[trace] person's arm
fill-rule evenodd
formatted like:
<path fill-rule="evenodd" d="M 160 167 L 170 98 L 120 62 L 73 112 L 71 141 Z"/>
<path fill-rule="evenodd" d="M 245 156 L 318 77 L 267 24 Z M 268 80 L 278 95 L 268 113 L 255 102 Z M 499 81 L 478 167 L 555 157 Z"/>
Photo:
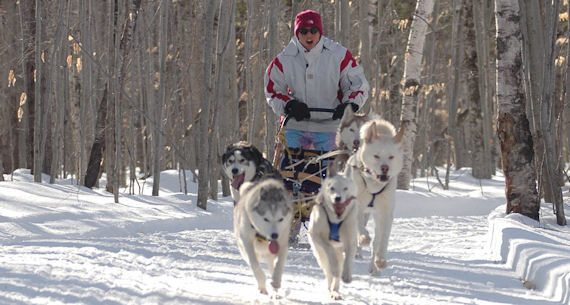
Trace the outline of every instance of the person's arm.
<path fill-rule="evenodd" d="M 350 51 L 346 50 L 345 56 L 340 65 L 340 88 L 343 94 L 342 103 L 353 103 L 362 108 L 368 98 L 369 88 L 369 84 L 365 76 L 363 68 L 359 65 L 353 57 Z"/>
<path fill-rule="evenodd" d="M 280 116 L 285 114 L 284 108 L 286 103 L 293 98 L 287 94 L 287 87 L 286 80 L 282 64 L 276 56 L 270 64 L 267 69 L 264 79 L 264 83 L 265 87 L 264 90 L 267 102 L 272 108 L 275 114 Z"/>

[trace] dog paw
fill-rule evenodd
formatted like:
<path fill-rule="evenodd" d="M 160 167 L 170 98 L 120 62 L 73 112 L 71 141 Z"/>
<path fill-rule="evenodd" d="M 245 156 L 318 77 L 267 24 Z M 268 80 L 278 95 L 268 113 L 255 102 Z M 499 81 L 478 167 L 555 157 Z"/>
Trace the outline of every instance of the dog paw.
<path fill-rule="evenodd" d="M 334 300 L 342 300 L 342 297 L 338 291 L 332 291 L 331 294 L 331 298 Z"/>
<path fill-rule="evenodd" d="M 370 244 L 371 240 L 369 236 L 367 235 L 360 235 L 359 237 L 358 246 L 368 246 Z"/>
<path fill-rule="evenodd" d="M 370 264 L 368 270 L 369 274 L 374 275 L 379 275 L 380 273 L 380 272 L 376 267 L 374 264 Z"/>
<path fill-rule="evenodd" d="M 264 287 L 260 287 L 259 290 L 260 293 L 266 295 L 268 294 L 268 292 L 266 288 Z"/>
<path fill-rule="evenodd" d="M 342 279 L 344 283 L 351 283 L 352 281 L 352 275 L 349 273 L 342 275 Z"/>
<path fill-rule="evenodd" d="M 377 268 L 378 269 L 385 269 L 387 267 L 387 263 L 385 259 L 376 259 L 375 261 L 375 265 Z"/>

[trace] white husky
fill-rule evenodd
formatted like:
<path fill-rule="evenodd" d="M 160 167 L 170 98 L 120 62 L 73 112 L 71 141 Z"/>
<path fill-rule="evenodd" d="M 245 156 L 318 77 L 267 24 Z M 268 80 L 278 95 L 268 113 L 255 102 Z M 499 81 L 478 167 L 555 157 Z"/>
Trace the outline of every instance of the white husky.
<path fill-rule="evenodd" d="M 320 266 L 323 270 L 327 281 L 329 291 L 333 299 L 340 299 L 339 288 L 340 277 L 346 283 L 350 283 L 352 279 L 352 267 L 357 246 L 357 227 L 358 205 L 356 198 L 356 186 L 352 180 L 343 175 L 328 176 L 323 182 L 310 216 L 309 228 L 308 228 L 311 246 Z"/>
<path fill-rule="evenodd" d="M 348 176 L 352 177 L 358 188 L 357 198 L 360 204 L 359 215 L 359 245 L 366 245 L 371 241 L 365 228 L 366 220 L 363 213 L 371 213 L 375 223 L 375 234 L 372 249 L 371 261 L 369 267 L 369 273 L 376 274 L 387 266 L 386 259 L 387 248 L 392 225 L 395 205 L 395 192 L 397 184 L 397 177 L 403 166 L 403 153 L 400 146 L 403 135 L 403 129 L 396 135 L 394 126 L 387 121 L 380 119 L 373 119 L 362 126 L 360 134 L 363 144 L 359 149 L 347 162 L 345 169 Z"/>
<path fill-rule="evenodd" d="M 288 192 L 284 186 L 282 180 L 267 178 L 256 182 L 247 182 L 242 185 L 239 201 L 235 207 L 234 214 L 234 230 L 241 255 L 251 268 L 257 281 L 259 291 L 263 294 L 267 294 L 266 283 L 266 276 L 260 265 L 260 259 L 265 259 L 272 279 L 271 284 L 276 293 L 281 286 L 281 279 L 288 251 L 288 245 L 289 231 L 293 215 L 293 205 Z"/>
<path fill-rule="evenodd" d="M 342 118 L 337 129 L 335 143 L 339 153 L 334 159 L 332 164 L 329 167 L 329 173 L 333 175 L 338 172 L 342 172 L 349 157 L 357 151 L 360 146 L 360 127 L 372 118 L 367 114 L 353 112 L 352 107 L 346 107 Z"/>

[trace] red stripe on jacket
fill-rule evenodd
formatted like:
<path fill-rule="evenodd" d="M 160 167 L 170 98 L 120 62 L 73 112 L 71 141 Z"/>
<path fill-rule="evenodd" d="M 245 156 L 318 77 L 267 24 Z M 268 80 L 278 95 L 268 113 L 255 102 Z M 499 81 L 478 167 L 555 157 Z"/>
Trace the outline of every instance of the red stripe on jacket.
<path fill-rule="evenodd" d="M 342 72 L 350 63 L 351 65 L 351 67 L 356 67 L 357 65 L 356 61 L 349 50 L 346 51 L 345 57 L 342 61 L 340 67 L 340 71 Z"/>
<path fill-rule="evenodd" d="M 271 93 L 271 97 L 280 99 L 284 102 L 285 102 L 289 101 L 290 97 L 284 94 L 278 93 L 275 91 L 274 87 L 274 83 L 272 79 L 271 78 L 271 72 L 273 68 L 274 64 L 283 74 L 283 67 L 277 57 L 275 57 L 272 61 L 267 72 L 269 81 L 267 87 L 267 92 Z"/>

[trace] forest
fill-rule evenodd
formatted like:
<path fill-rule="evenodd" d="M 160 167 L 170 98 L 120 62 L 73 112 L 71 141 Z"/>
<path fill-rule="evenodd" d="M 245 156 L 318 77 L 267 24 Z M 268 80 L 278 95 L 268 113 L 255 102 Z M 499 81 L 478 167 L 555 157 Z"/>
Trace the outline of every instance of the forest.
<path fill-rule="evenodd" d="M 270 62 L 292 38 L 292 19 L 300 11 L 313 8 L 323 16 L 324 35 L 346 46 L 364 69 L 371 88 L 365 110 L 376 113 L 397 126 L 405 126 L 404 150 L 407 160 L 398 181 L 399 189 L 408 189 L 411 177 L 436 176 L 444 188 L 450 184 L 449 169 L 469 168 L 476 179 L 490 178 L 498 168 L 506 175 L 507 210 L 537 219 L 541 199 L 552 204 L 559 225 L 566 225 L 562 200 L 562 185 L 569 180 L 565 165 L 569 162 L 570 118 L 567 89 L 570 85 L 569 1 L 497 0 L 173 0 L 20 0 L 0 2 L 0 140 L 0 173 L 9 174 L 20 168 L 31 168 L 37 183 L 44 172 L 52 178 L 72 177 L 78 185 L 94 187 L 105 174 L 107 191 L 114 194 L 117 203 L 120 188 L 126 187 L 131 194 L 141 191 L 136 179 L 154 176 L 153 195 L 159 195 L 160 172 L 167 169 L 189 170 L 199 185 L 198 206 L 205 209 L 207 198 L 217 198 L 219 179 L 225 194 L 229 194 L 228 183 L 220 171 L 219 159 L 227 145 L 243 139 L 251 142 L 272 159 L 279 120 L 265 101 L 263 77 Z"/>

